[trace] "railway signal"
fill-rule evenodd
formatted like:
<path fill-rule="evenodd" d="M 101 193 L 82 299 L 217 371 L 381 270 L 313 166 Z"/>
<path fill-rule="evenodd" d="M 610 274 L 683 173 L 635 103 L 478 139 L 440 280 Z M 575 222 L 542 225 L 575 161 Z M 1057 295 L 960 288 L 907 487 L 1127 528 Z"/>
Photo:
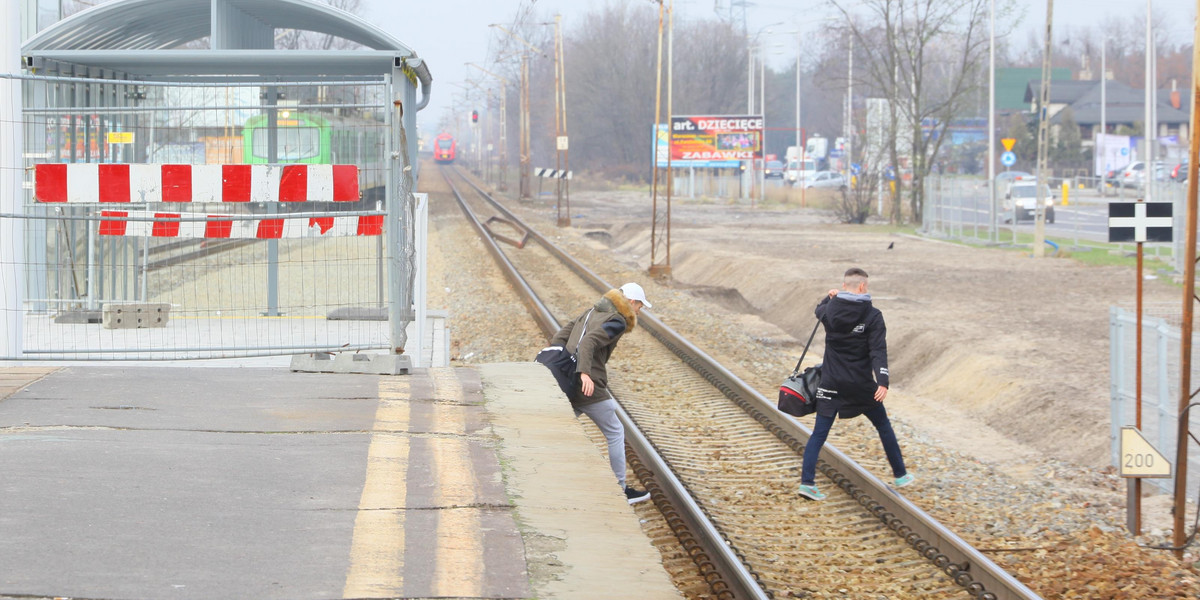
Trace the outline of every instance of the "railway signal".
<path fill-rule="evenodd" d="M 477 123 L 479 118 L 478 111 L 476 110 L 472 110 L 471 113 L 471 122 L 473 123 Z"/>

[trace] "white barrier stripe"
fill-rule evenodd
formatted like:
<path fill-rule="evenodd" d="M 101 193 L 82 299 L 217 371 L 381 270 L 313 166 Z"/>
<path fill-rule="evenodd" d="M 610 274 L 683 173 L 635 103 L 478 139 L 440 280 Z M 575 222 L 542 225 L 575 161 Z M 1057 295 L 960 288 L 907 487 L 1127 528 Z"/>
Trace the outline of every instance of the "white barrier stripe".
<path fill-rule="evenodd" d="M 344 236 L 353 236 L 357 235 L 359 223 L 358 217 L 335 217 L 333 227 L 323 235 Z"/>
<path fill-rule="evenodd" d="M 282 167 L 278 165 L 264 165 L 259 168 L 251 167 L 251 185 L 250 202 L 269 202 L 277 200 Z"/>
<path fill-rule="evenodd" d="M 283 221 L 283 226 L 282 237 L 288 238 L 311 237 L 308 225 L 310 219 L 288 219 Z"/>
<path fill-rule="evenodd" d="M 130 201 L 135 203 L 142 202 L 162 202 L 162 182 L 161 165 L 147 164 L 131 164 L 129 180 Z"/>
<path fill-rule="evenodd" d="M 306 200 L 332 200 L 334 197 L 333 178 L 333 165 L 310 165 L 307 174 L 307 193 Z"/>
<path fill-rule="evenodd" d="M 153 227 L 153 222 L 147 221 L 128 221 L 125 225 L 125 237 L 149 237 L 152 235 Z"/>
<path fill-rule="evenodd" d="M 207 223 L 202 221 L 187 221 L 180 223 L 179 232 L 177 237 L 186 238 L 202 238 L 206 237 L 206 229 Z"/>
<path fill-rule="evenodd" d="M 67 203 L 97 203 L 99 196 L 99 164 L 70 164 L 67 168 Z"/>
<path fill-rule="evenodd" d="M 191 171 L 192 202 L 202 203 L 207 202 L 221 202 L 223 193 L 223 165 L 193 165 Z"/>

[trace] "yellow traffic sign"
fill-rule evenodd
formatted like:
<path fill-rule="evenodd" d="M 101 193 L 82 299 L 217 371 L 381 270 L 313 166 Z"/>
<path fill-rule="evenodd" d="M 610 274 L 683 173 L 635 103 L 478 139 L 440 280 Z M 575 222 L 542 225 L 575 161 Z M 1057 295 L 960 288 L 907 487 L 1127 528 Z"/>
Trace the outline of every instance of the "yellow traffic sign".
<path fill-rule="evenodd" d="M 1171 476 L 1171 466 L 1167 459 L 1150 444 L 1136 427 L 1123 427 L 1121 433 L 1119 473 L 1121 477 L 1134 478 L 1146 477 L 1151 478 L 1166 478 Z"/>
<path fill-rule="evenodd" d="M 1002 138 L 1001 142 L 1006 151 L 1011 151 L 1015 143 L 1015 138 Z"/>
<path fill-rule="evenodd" d="M 107 143 L 112 144 L 131 144 L 134 140 L 134 133 L 130 131 L 131 132 L 107 132 Z"/>

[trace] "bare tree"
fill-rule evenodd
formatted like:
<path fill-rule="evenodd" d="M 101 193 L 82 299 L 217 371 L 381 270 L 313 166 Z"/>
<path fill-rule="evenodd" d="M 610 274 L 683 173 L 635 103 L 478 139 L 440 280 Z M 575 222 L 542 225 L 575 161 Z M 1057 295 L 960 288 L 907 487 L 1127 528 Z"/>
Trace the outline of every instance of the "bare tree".
<path fill-rule="evenodd" d="M 892 152 L 893 165 L 900 165 L 900 148 L 908 149 L 912 182 L 908 190 L 910 216 L 920 223 L 924 196 L 922 183 L 931 170 L 951 122 L 969 111 L 980 78 L 977 71 L 982 65 L 989 41 L 987 24 L 988 8 L 986 0 L 865 0 L 859 4 L 863 13 L 851 13 L 849 5 L 834 0 L 834 5 L 846 17 L 851 35 L 864 56 L 866 78 L 875 88 L 885 91 L 898 117 L 897 139 Z M 897 208 L 893 206 L 893 220 L 898 220 Z"/>
<path fill-rule="evenodd" d="M 608 173 L 613 176 L 643 180 L 649 175 L 654 107 L 654 69 L 656 50 L 657 13 L 648 5 L 610 4 L 585 17 L 586 26 L 573 28 L 567 40 L 567 101 L 572 114 L 572 163 Z"/>

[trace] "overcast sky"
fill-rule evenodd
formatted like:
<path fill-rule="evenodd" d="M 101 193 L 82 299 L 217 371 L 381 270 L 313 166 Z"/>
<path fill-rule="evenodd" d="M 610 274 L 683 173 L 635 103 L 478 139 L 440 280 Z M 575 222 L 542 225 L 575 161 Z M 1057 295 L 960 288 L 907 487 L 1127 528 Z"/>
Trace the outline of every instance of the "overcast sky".
<path fill-rule="evenodd" d="M 410 46 L 428 62 L 434 78 L 434 94 L 429 107 L 420 114 L 423 126 L 431 128 L 450 103 L 450 96 L 461 91 L 456 85 L 467 78 L 478 79 L 482 74 L 464 63 L 473 62 L 486 66 L 489 46 L 501 32 L 487 26 L 492 23 L 509 24 L 522 0 L 363 0 L 362 16 Z M 783 21 L 788 24 L 774 27 L 779 30 L 811 31 L 824 14 L 834 15 L 823 0 L 749 0 L 753 3 L 747 9 L 748 28 L 754 30 Z M 1141 24 L 1145 23 L 1146 5 L 1145 0 L 1054 0 L 1054 25 L 1056 29 L 1100 24 L 1109 17 L 1126 18 Z M 556 13 L 562 13 L 564 34 L 582 25 L 588 13 L 605 2 L 621 0 L 536 0 L 534 5 L 538 13 L 550 17 Z M 1170 40 L 1190 40 L 1195 14 L 1196 0 L 1152 0 L 1155 12 L 1171 16 L 1167 20 L 1176 30 L 1169 32 Z M 708 18 L 714 15 L 714 7 L 719 7 L 722 16 L 728 16 L 730 0 L 674 0 L 677 18 Z M 1023 43 L 1030 29 L 1040 35 L 1044 26 L 1046 5 L 1044 0 L 1017 0 L 1026 13 L 1017 43 Z M 626 0 L 632 4 L 657 5 L 653 0 Z"/>

